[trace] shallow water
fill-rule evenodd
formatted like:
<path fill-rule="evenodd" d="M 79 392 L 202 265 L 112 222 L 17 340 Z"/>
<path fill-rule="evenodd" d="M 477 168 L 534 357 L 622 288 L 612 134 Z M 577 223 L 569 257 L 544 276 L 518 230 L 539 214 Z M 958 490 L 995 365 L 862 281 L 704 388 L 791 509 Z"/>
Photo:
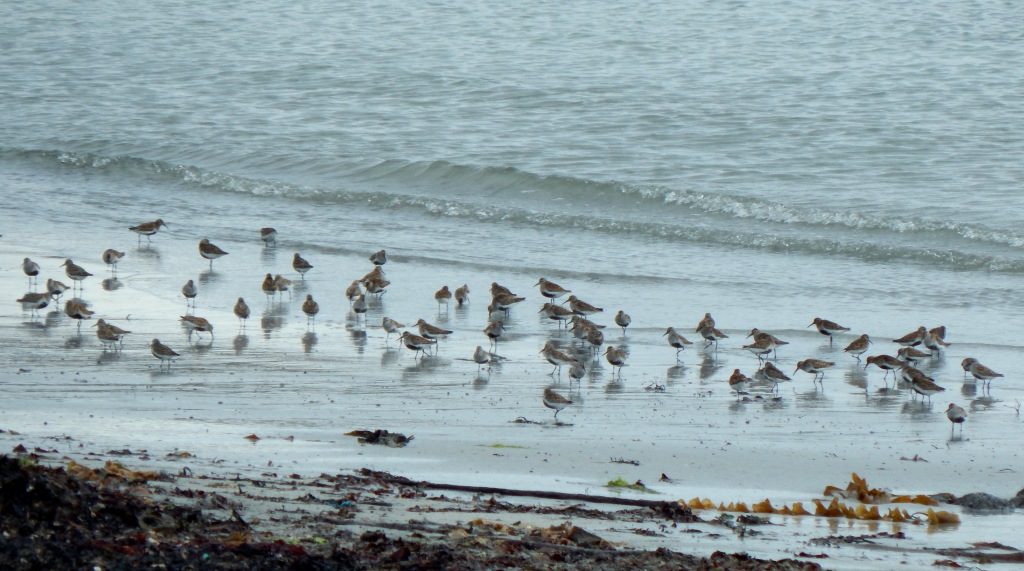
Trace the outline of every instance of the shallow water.
<path fill-rule="evenodd" d="M 311 472 L 371 466 L 431 479 L 570 490 L 597 489 L 617 475 L 653 483 L 665 471 L 678 483 L 659 487 L 674 497 L 805 498 L 857 471 L 875 484 L 908 491 L 1014 494 L 1020 486 L 1020 368 L 1024 234 L 1019 229 L 1024 89 L 1019 10 L 1014 5 L 946 6 L 932 13 L 863 1 L 762 7 L 740 3 L 635 8 L 628 18 L 602 5 L 556 11 L 546 5 L 486 6 L 377 4 L 339 13 L 333 5 L 197 5 L 0 6 L 0 113 L 0 193 L 13 207 L 0 211 L 0 290 L 12 301 L 26 290 L 19 260 L 30 255 L 54 278 L 67 255 L 93 272 L 82 295 L 101 316 L 132 330 L 122 355 L 104 354 L 87 325 L 80 335 L 60 313 L 31 319 L 12 302 L 0 315 L 9 366 L 1 415 L 5 426 L 41 438 L 65 433 L 99 446 L 186 450 L 243 467 L 275 462 Z M 568 344 L 569 336 L 536 314 L 541 298 L 531 286 L 543 274 L 605 309 L 603 324 L 621 307 L 634 317 L 625 339 L 611 326 L 605 338 L 631 350 L 621 381 L 598 359 L 577 391 L 536 354 L 547 338 Z M 873 354 L 896 351 L 890 340 L 923 325 L 947 325 L 951 348 L 925 367 L 948 390 L 924 405 L 840 351 L 852 334 L 830 346 L 807 325 L 816 314 L 873 336 Z M 807 356 L 836 361 L 819 390 L 800 372 L 773 398 L 738 402 L 724 383 L 734 368 L 753 374 L 757 361 L 740 348 L 752 326 L 791 341 L 777 356 L 786 373 Z M 488 285 L 502 282 L 529 299 L 514 311 L 498 351 L 509 359 L 486 376 L 467 360 L 484 337 Z M 456 330 L 435 356 L 421 361 L 387 343 L 378 325 L 385 314 L 408 324 L 421 317 Z M 349 282 L 370 270 L 367 254 L 387 247 L 390 291 L 370 307 L 364 331 L 341 294 Z M 730 336 L 716 354 L 691 346 L 678 364 L 661 334 L 671 324 L 687 335 L 706 310 Z M 265 272 L 292 274 L 289 259 L 298 250 L 316 266 L 289 300 L 267 302 L 258 287 Z M 197 311 L 216 326 L 213 343 L 189 344 L 177 321 L 185 306 L 177 291 L 188 278 L 200 286 Z M 416 434 L 416 443 L 403 451 L 361 448 L 340 433 L 374 426 Z M 959 362 L 969 355 L 1006 374 L 988 393 L 963 380 Z M 431 293 L 465 283 L 472 289 L 470 306 L 440 314 Z M 168 374 L 160 371 L 144 345 L 156 336 L 184 354 Z M 553 423 L 540 395 L 551 382 L 577 401 Z M 126 227 L 158 216 L 171 225 L 142 247 Z M 110 246 L 128 251 L 113 291 L 98 254 Z M 963 438 L 952 439 L 943 410 L 952 400 L 970 411 Z M 210 269 L 195 251 L 202 236 L 230 251 Z M 305 293 L 314 294 L 322 311 L 312 332 L 298 308 Z M 230 310 L 237 296 L 245 296 L 254 313 L 242 334 Z M 269 224 L 281 232 L 278 249 L 263 249 L 256 230 Z M 639 468 L 607 462 L 619 457 L 641 461 Z M 252 432 L 267 437 L 254 446 L 241 439 Z M 520 416 L 543 424 L 512 424 Z"/>

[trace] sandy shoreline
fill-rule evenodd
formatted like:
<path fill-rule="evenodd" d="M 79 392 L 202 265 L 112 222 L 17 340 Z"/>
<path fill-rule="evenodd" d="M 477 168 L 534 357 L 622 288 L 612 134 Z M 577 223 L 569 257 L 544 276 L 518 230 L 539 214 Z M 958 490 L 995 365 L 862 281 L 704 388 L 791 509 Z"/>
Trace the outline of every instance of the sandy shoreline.
<path fill-rule="evenodd" d="M 740 403 L 725 387 L 725 379 L 735 366 L 752 373 L 754 359 L 738 348 L 746 331 L 733 329 L 719 354 L 688 349 L 676 365 L 660 324 L 639 322 L 625 337 L 607 329 L 609 343 L 627 343 L 631 354 L 621 382 L 612 380 L 608 365 L 597 361 L 578 390 L 547 374 L 550 369 L 535 353 L 547 338 L 568 344 L 570 338 L 536 316 L 530 277 L 512 274 L 493 276 L 531 297 L 531 305 L 513 312 L 508 335 L 498 351 L 509 359 L 486 376 L 467 360 L 476 344 L 487 343 L 482 333 L 487 282 L 471 282 L 475 297 L 468 308 L 439 315 L 430 297 L 434 282 L 461 284 L 466 276 L 395 260 L 387 267 L 394 290 L 372 305 L 364 332 L 340 295 L 348 281 L 368 270 L 364 256 L 304 254 L 318 266 L 290 299 L 268 304 L 257 288 L 263 272 L 289 273 L 290 249 L 268 252 L 255 242 L 221 242 L 230 253 L 209 272 L 190 236 L 168 233 L 141 250 L 126 231 L 118 240 L 128 252 L 113 292 L 100 287 L 106 270 L 88 257 L 110 245 L 83 239 L 71 253 L 54 237 L 42 236 L 26 249 L 24 230 L 14 228 L 0 240 L 0 289 L 11 301 L 25 292 L 20 259 L 29 255 L 45 266 L 44 277 L 62 277 L 57 266 L 69 254 L 97 276 L 86 281 L 84 297 L 103 318 L 132 330 L 121 354 L 104 353 L 88 324 L 79 333 L 69 319 L 49 308 L 33 320 L 12 302 L 0 317 L 0 340 L 7 353 L 0 427 L 20 434 L 0 434 L 0 446 L 55 449 L 72 458 L 86 451 L 148 450 L 150 459 L 139 466 L 175 471 L 181 464 L 162 459 L 180 450 L 194 456 L 195 472 L 259 474 L 267 466 L 306 478 L 368 468 L 428 481 L 591 494 L 605 493 L 608 480 L 643 481 L 663 499 L 706 497 L 718 502 L 809 502 L 828 484 L 844 485 L 853 471 L 896 493 L 985 492 L 1008 498 L 1020 490 L 1019 419 L 1012 406 L 1023 392 L 1011 379 L 988 394 L 950 382 L 960 374 L 956 352 L 931 365 L 951 395 L 972 413 L 963 439 L 950 439 L 943 397 L 930 406 L 912 401 L 905 390 L 883 389 L 880 372 L 863 369 L 812 331 L 795 328 L 772 332 L 792 341 L 780 354 L 780 366 L 788 372 L 803 355 L 826 355 L 837 362 L 820 391 L 801 374 L 780 389 L 781 399 L 755 398 Z M 705 556 L 720 548 L 775 560 L 806 548 L 802 543 L 825 535 L 875 533 L 867 522 L 821 523 L 781 517 L 771 541 L 726 539 L 679 549 Z M 408 323 L 421 316 L 456 330 L 435 356 L 422 361 L 388 343 L 377 325 L 384 314 Z M 962 546 L 974 541 L 1014 542 L 1011 531 L 1024 520 L 1012 513 L 995 516 L 965 515 L 961 526 L 933 534 L 912 527 L 908 536 L 926 539 L 929 547 Z M 217 324 L 214 340 L 190 344 L 176 319 L 185 309 L 177 290 L 191 276 L 201 288 L 197 313 Z M 416 436 L 412 445 L 402 449 L 361 446 L 343 432 L 380 427 Z M 541 402 L 542 389 L 550 383 L 576 400 L 555 426 Z M 161 370 L 144 345 L 156 336 L 183 354 L 169 372 Z M 966 342 L 953 346 L 958 351 L 980 352 L 996 369 L 1016 361 L 1011 350 Z M 313 332 L 297 308 L 305 292 L 314 293 L 323 309 Z M 241 333 L 229 308 L 240 294 L 253 306 L 253 317 Z M 596 281 L 578 285 L 599 299 L 615 287 Z M 863 568 L 865 562 L 836 560 L 829 567 Z M 655 549 L 656 544 L 630 536 L 628 545 Z M 515 423 L 519 417 L 540 423 Z"/>

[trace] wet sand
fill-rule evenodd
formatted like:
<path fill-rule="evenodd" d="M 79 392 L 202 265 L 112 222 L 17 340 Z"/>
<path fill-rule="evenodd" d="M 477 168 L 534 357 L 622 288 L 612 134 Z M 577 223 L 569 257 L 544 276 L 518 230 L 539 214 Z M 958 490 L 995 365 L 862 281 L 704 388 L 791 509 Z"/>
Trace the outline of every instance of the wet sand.
<path fill-rule="evenodd" d="M 665 284 L 651 283 L 623 299 L 622 284 L 596 277 L 574 281 L 547 275 L 607 310 L 597 321 L 610 324 L 618 301 L 635 319 L 625 339 L 613 325 L 604 331 L 608 342 L 631 350 L 621 380 L 613 380 L 609 364 L 596 360 L 579 388 L 556 376 L 536 352 L 548 338 L 569 345 L 572 337 L 536 313 L 542 299 L 531 286 L 538 277 L 498 271 L 489 276 L 471 275 L 462 268 L 406 262 L 397 251 L 385 269 L 393 285 L 381 300 L 372 302 L 363 328 L 342 296 L 347 283 L 372 269 L 364 251 L 318 250 L 301 252 L 316 266 L 302 283 L 289 267 L 293 250 L 284 236 L 275 251 L 257 241 L 212 240 L 230 253 L 209 269 L 195 249 L 199 238 L 175 227 L 139 248 L 133 235 L 113 224 L 68 245 L 57 232 L 39 236 L 20 226 L 6 228 L 0 243 L 0 291 L 10 302 L 0 316 L 0 350 L 6 352 L 0 419 L 0 445 L 53 448 L 69 457 L 124 448 L 149 451 L 143 465 L 177 471 L 182 462 L 164 459 L 169 452 L 188 451 L 193 471 L 253 476 L 268 468 L 309 478 L 367 467 L 434 482 L 602 494 L 609 479 L 642 480 L 662 499 L 705 497 L 718 501 L 810 502 L 828 484 L 845 485 L 851 471 L 897 493 L 986 492 L 1009 498 L 1021 488 L 1021 420 L 1015 409 L 1024 388 L 1013 376 L 995 381 L 990 393 L 962 380 L 959 360 L 968 354 L 1007 374 L 1019 367 L 1014 349 L 956 337 L 947 355 L 925 368 L 948 390 L 928 404 L 912 400 L 908 388 L 885 389 L 881 371 L 862 368 L 840 349 L 854 336 L 840 337 L 832 348 L 798 316 L 782 316 L 778 323 L 740 323 L 741 307 L 715 313 L 729 337 L 716 353 L 691 346 L 678 365 L 660 333 L 671 324 L 688 336 L 706 305 L 689 295 L 673 315 L 652 315 L 647 301 L 679 295 Z M 614 540 L 644 548 L 661 546 L 705 556 L 720 548 L 773 559 L 808 550 L 806 542 L 816 537 L 865 534 L 898 528 L 918 544 L 936 548 L 993 540 L 1013 545 L 1024 518 L 1015 514 L 963 515 L 959 526 L 928 531 L 925 527 L 775 516 L 769 533 L 741 539 L 732 534 L 697 541 L 677 531 L 657 539 L 626 533 Z M 80 330 L 53 305 L 34 320 L 12 302 L 27 289 L 19 264 L 26 255 L 43 265 L 43 275 L 69 283 L 59 266 L 67 255 L 91 272 L 82 295 L 99 316 L 131 331 L 122 353 L 104 352 L 88 322 Z M 724 382 L 734 367 L 752 375 L 757 360 L 738 347 L 755 324 L 792 343 L 779 350 L 779 366 L 789 375 L 797 360 L 812 356 L 837 361 L 817 390 L 801 371 L 771 399 L 765 386 L 754 386 L 747 401 L 738 401 Z M 514 310 L 497 352 L 508 359 L 485 375 L 469 359 L 476 344 L 487 345 L 483 330 L 490 281 L 503 283 L 529 299 Z M 419 360 L 386 338 L 378 323 L 384 314 L 408 324 L 420 317 L 455 330 L 433 356 Z M 178 290 L 190 278 L 201 288 L 195 313 L 215 323 L 215 339 L 189 343 L 177 319 L 186 309 Z M 360 445 L 345 431 L 382 428 L 416 436 L 406 449 Z M 831 568 L 885 568 L 891 555 L 867 555 L 846 547 L 829 550 Z M 472 289 L 469 307 L 439 312 L 431 294 L 443 283 L 454 288 L 466 282 Z M 297 281 L 293 296 L 268 302 L 258 287 L 265 272 L 282 273 Z M 576 401 L 554 421 L 540 400 L 544 387 L 551 385 Z M 962 437 L 952 438 L 944 412 L 947 402 L 959 402 L 971 414 Z M 156 336 L 183 355 L 169 370 L 162 370 L 146 346 Z M 896 351 L 888 340 L 917 326 L 899 323 L 870 334 L 879 341 L 871 354 Z M 115 283 L 98 258 L 107 246 L 128 251 Z M 299 307 L 306 292 L 322 305 L 315 327 L 309 330 Z M 254 312 L 243 332 L 230 307 L 243 295 Z M 935 557 L 903 553 L 907 562 L 929 564 Z"/>

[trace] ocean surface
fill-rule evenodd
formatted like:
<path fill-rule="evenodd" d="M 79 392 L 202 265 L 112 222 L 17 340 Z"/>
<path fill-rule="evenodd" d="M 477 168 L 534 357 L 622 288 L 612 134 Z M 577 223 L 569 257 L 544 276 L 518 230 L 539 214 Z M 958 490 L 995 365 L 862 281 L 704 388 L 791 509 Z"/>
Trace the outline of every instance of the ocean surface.
<path fill-rule="evenodd" d="M 826 441 L 852 446 L 867 438 L 899 457 L 906 434 L 932 455 L 949 435 L 945 402 L 973 403 L 967 433 L 979 449 L 959 448 L 951 462 L 992 461 L 990 476 L 1024 468 L 1016 454 L 1001 465 L 1005 434 L 1019 434 L 1024 306 L 1024 8 L 1020 2 L 897 3 L 874 1 L 668 2 L 615 8 L 604 2 L 176 2 L 0 2 L 0 252 L 5 256 L 3 292 L 22 293 L 21 256 L 38 257 L 53 278 L 67 255 L 100 276 L 99 253 L 108 246 L 127 250 L 120 293 L 87 281 L 84 295 L 103 316 L 137 331 L 121 359 L 95 362 L 101 348 L 56 313 L 37 332 L 9 299 L 1 314 L 11 352 L 49 380 L 8 379 L 5 418 L 32 422 L 80 397 L 90 413 L 69 409 L 48 426 L 101 439 L 159 434 L 169 447 L 188 447 L 200 427 L 212 452 L 248 432 L 278 429 L 318 440 L 355 417 L 368 428 L 412 426 L 427 448 L 431 429 L 466 440 L 460 426 L 499 435 L 516 416 L 548 420 L 539 398 L 550 368 L 536 353 L 546 339 L 570 340 L 535 314 L 542 300 L 532 285 L 544 275 L 605 309 L 603 324 L 620 308 L 633 315 L 630 364 L 621 383 L 609 381 L 610 367 L 595 361 L 581 411 L 561 414 L 581 427 L 602 424 L 626 456 L 639 423 L 660 434 L 693 425 L 682 412 L 703 408 L 699 422 L 729 421 L 709 433 L 733 441 L 746 413 L 764 423 L 756 434 L 792 452 Z M 858 333 L 871 333 L 875 353 L 895 353 L 891 340 L 921 326 L 948 326 L 949 353 L 927 369 L 949 391 L 930 407 L 911 405 L 910 391 L 877 393 L 882 372 L 863 369 L 839 350 Z M 820 392 L 801 374 L 776 410 L 735 405 L 724 384 L 733 367 L 752 375 L 758 363 L 740 347 L 753 326 L 793 342 L 779 361 L 788 374 L 795 360 L 815 356 L 839 361 Z M 484 338 L 488 286 L 495 280 L 530 298 L 515 311 L 503 349 L 511 361 L 486 381 L 463 361 Z M 189 277 L 200 283 L 199 310 L 219 326 L 212 347 L 192 348 L 175 367 L 183 377 L 160 376 L 144 345 L 156 334 L 186 352 L 178 288 Z M 385 314 L 410 324 L 420 316 L 457 329 L 430 366 L 388 349 L 376 325 Z M 391 291 L 370 310 L 368 339 L 342 296 L 346 285 L 371 269 L 365 256 L 385 247 Z M 687 335 L 707 311 L 730 336 L 717 356 L 694 347 L 677 365 L 661 334 L 671 324 Z M 258 286 L 265 271 L 289 273 L 291 253 L 300 252 L 316 266 L 293 301 L 266 303 Z M 1007 375 L 986 392 L 963 384 L 959 361 L 972 355 Z M 440 315 L 431 295 L 438 286 L 473 288 L 470 309 Z M 818 315 L 852 329 L 833 349 L 807 325 Z M 310 291 L 321 301 L 318 335 L 305 333 L 298 303 Z M 141 249 L 126 227 L 160 217 L 170 225 Z M 232 252 L 209 271 L 194 249 L 202 236 Z M 230 308 L 239 295 L 255 308 L 248 335 L 236 334 Z M 185 392 L 152 392 L 110 405 L 146 371 L 145 383 Z M 255 377 L 261 388 L 236 408 L 216 408 L 248 389 L 241 376 Z M 262 249 L 257 230 L 266 225 L 279 229 L 279 251 Z M 88 387 L 59 377 L 71 366 L 87 367 Z M 350 405 L 329 404 L 342 380 Z M 610 327 L 608 342 L 626 342 Z"/>

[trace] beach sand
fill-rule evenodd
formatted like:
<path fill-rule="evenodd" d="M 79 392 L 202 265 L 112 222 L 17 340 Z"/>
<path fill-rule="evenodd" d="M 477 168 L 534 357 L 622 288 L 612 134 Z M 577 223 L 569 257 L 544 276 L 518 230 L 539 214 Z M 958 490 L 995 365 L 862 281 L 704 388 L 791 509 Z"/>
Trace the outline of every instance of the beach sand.
<path fill-rule="evenodd" d="M 868 482 L 903 494 L 980 491 L 1011 498 L 1022 487 L 1022 436 L 1015 402 L 1023 396 L 1020 383 L 998 378 L 989 394 L 960 380 L 959 358 L 970 352 L 997 370 L 1008 371 L 1017 357 L 999 347 L 953 343 L 947 355 L 929 366 L 948 390 L 927 405 L 905 390 L 884 389 L 880 370 L 865 370 L 841 349 L 853 336 L 838 337 L 834 347 L 811 329 L 772 330 L 766 324 L 718 324 L 730 335 L 717 352 L 701 350 L 698 335 L 690 333 L 703 312 L 681 323 L 658 322 L 642 309 L 646 298 L 673 295 L 669 289 L 653 282 L 626 297 L 598 277 L 570 284 L 557 275 L 546 276 L 600 305 L 616 299 L 635 317 L 625 339 L 610 321 L 616 306 L 597 319 L 611 325 L 604 331 L 608 344 L 626 345 L 630 352 L 621 380 L 612 380 L 611 367 L 599 359 L 592 365 L 581 385 L 570 389 L 566 373 L 549 376 L 551 368 L 537 353 L 548 338 L 569 345 L 572 337 L 536 313 L 542 298 L 531 288 L 537 277 L 496 270 L 493 275 L 469 275 L 451 264 L 438 268 L 403 260 L 399 253 L 384 268 L 392 285 L 380 300 L 372 300 L 364 329 L 342 295 L 347 284 L 373 268 L 363 252 L 307 251 L 301 253 L 316 266 L 303 281 L 289 268 L 294 251 L 283 236 L 277 249 L 264 249 L 254 228 L 251 241 L 211 239 L 230 254 L 214 262 L 213 272 L 195 249 L 199 238 L 177 225 L 136 247 L 136 236 L 112 224 L 70 242 L 60 233 L 36 234 L 10 220 L 0 241 L 0 291 L 10 301 L 0 316 L 0 349 L 5 352 L 0 405 L 0 450 L 38 447 L 57 450 L 49 457 L 100 460 L 106 450 L 146 450 L 146 460 L 130 459 L 134 467 L 176 471 L 187 465 L 194 474 L 258 478 L 261 472 L 298 475 L 345 474 L 363 467 L 432 482 L 666 499 L 711 498 L 715 503 L 770 499 L 773 504 L 810 503 L 827 484 L 845 486 L 852 471 Z M 809 550 L 808 541 L 833 535 L 904 531 L 908 542 L 929 548 L 962 547 L 978 540 L 1012 544 L 1024 522 L 1021 514 L 980 515 L 958 511 L 963 521 L 957 526 L 927 529 L 928 526 L 775 516 L 761 535 L 669 533 L 657 538 L 586 525 L 620 544 L 650 550 L 659 546 L 704 556 L 718 550 L 743 551 L 770 560 Z M 41 263 L 43 283 L 48 276 L 69 283 L 59 266 L 68 255 L 95 275 L 85 281 L 82 297 L 102 318 L 132 331 L 120 353 L 104 352 L 88 321 L 80 330 L 54 305 L 33 319 L 13 302 L 26 291 L 21 258 L 28 256 Z M 757 385 L 743 402 L 729 392 L 726 380 L 734 367 L 752 375 L 757 360 L 740 348 L 751 325 L 791 341 L 779 351 L 779 367 L 790 375 L 797 360 L 816 355 L 837 362 L 816 390 L 807 374 L 793 374 L 774 399 Z M 493 280 L 509 286 L 528 300 L 514 309 L 497 351 L 507 359 L 489 373 L 478 373 L 470 357 L 476 344 L 485 346 L 487 288 Z M 440 343 L 437 355 L 418 360 L 378 326 L 383 315 L 410 324 L 420 317 L 456 331 Z M 214 338 L 189 343 L 177 318 L 186 312 L 179 290 L 188 278 L 200 287 L 195 312 L 215 324 Z M 829 568 L 888 568 L 892 553 L 815 545 L 814 551 L 830 555 Z M 343 434 L 354 429 L 388 429 L 415 437 L 407 448 L 364 446 Z M 467 282 L 472 290 L 469 306 L 440 312 L 431 295 L 442 283 L 452 288 Z M 258 287 L 265 273 L 282 273 L 296 281 L 293 296 L 269 302 Z M 962 403 L 970 415 L 962 438 L 952 439 L 944 411 L 947 401 Z M 575 401 L 554 420 L 540 400 L 549 384 Z M 696 344 L 683 353 L 681 364 L 660 334 L 673 324 Z M 163 370 L 146 347 L 154 337 L 181 353 L 181 359 Z M 98 259 L 105 247 L 128 251 L 115 281 Z M 299 307 L 307 292 L 321 303 L 315 327 L 309 329 Z M 243 332 L 230 310 L 236 298 L 243 295 L 254 311 Z M 609 480 L 644 481 L 650 492 L 609 491 Z M 900 561 L 930 566 L 933 552 L 900 551 Z M 894 352 L 895 346 L 880 339 L 873 353 Z M 188 452 L 187 461 L 168 454 Z"/>

